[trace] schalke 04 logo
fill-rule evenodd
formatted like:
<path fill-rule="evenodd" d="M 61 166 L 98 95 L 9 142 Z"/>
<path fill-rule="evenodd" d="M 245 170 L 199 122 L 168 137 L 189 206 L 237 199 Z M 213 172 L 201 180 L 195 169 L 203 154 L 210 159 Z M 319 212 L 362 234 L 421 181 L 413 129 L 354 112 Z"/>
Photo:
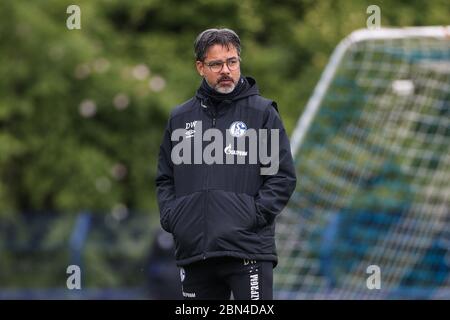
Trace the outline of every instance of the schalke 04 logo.
<path fill-rule="evenodd" d="M 244 135 L 247 130 L 247 127 L 245 123 L 241 121 L 234 121 L 230 126 L 229 131 L 230 129 L 230 134 L 235 137 L 240 137 Z"/>

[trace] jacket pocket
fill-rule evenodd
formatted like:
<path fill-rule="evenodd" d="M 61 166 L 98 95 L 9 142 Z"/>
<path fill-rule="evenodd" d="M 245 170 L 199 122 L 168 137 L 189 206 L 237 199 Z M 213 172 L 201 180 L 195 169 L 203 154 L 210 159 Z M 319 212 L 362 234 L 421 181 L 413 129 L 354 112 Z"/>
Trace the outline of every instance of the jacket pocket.
<path fill-rule="evenodd" d="M 177 259 L 183 259 L 199 253 L 202 251 L 201 241 L 203 237 L 203 231 L 204 227 L 202 206 L 204 197 L 202 196 L 202 192 L 196 192 L 185 196 L 179 197 L 177 201 L 175 202 L 168 218 L 168 224 L 170 231 L 174 236 L 176 253 Z"/>
<path fill-rule="evenodd" d="M 183 197 L 178 197 L 173 200 L 169 205 L 169 206 L 166 211 L 163 215 L 160 222 L 163 229 L 170 233 L 172 233 L 171 220 L 172 213 L 176 210 L 178 205 L 182 200 L 185 197 L 181 196 Z"/>
<path fill-rule="evenodd" d="M 212 251 L 256 252 L 255 251 L 259 244 L 260 240 L 258 233 L 258 221 L 256 213 L 256 207 L 252 196 L 242 193 L 237 193 L 220 190 L 209 190 L 206 219 L 207 225 L 207 250 Z"/>
<path fill-rule="evenodd" d="M 255 209 L 256 223 L 256 224 L 255 228 L 258 230 L 265 227 L 268 223 L 266 219 L 262 213 L 260 212 L 259 211 L 256 205 L 255 199 L 256 198 L 252 197 L 252 204 Z"/>
<path fill-rule="evenodd" d="M 256 215 L 256 207 L 253 198 L 247 194 L 241 193 L 230 192 L 219 190 L 211 190 L 209 193 L 208 209 L 207 207 L 209 225 L 210 223 L 212 231 L 216 231 L 220 234 L 222 229 L 226 233 L 241 230 L 252 231 L 255 227 L 257 222 Z"/>

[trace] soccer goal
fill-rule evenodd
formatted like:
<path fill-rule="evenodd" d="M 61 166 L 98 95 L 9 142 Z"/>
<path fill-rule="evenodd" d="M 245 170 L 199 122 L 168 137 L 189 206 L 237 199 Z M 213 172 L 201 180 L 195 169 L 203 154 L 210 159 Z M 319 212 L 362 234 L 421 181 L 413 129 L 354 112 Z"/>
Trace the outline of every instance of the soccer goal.
<path fill-rule="evenodd" d="M 279 218 L 277 226 L 277 244 L 279 255 L 279 264 L 275 271 L 275 297 L 281 299 L 369 299 L 450 298 L 450 27 L 419 27 L 396 29 L 362 30 L 353 32 L 337 46 L 291 137 L 292 149 L 295 160 L 298 180 L 297 187 L 288 206 Z"/>

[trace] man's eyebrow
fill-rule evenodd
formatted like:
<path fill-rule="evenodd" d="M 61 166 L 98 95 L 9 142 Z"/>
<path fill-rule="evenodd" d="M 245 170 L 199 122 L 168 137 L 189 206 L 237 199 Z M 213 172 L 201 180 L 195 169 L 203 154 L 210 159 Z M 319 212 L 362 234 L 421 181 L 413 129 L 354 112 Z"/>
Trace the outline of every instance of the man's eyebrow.
<path fill-rule="evenodd" d="M 223 60 L 218 59 L 216 60 L 212 60 L 208 63 L 222 62 L 223 64 Z M 226 61 L 234 59 L 238 59 L 237 57 L 233 56 L 234 57 L 227 58 Z"/>

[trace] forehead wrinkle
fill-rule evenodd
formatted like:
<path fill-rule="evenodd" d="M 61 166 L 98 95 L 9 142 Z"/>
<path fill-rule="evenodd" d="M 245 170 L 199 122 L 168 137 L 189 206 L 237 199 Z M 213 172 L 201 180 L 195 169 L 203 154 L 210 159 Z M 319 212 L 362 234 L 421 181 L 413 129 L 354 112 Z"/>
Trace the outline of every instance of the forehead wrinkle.
<path fill-rule="evenodd" d="M 237 58 L 238 56 L 236 48 L 231 44 L 227 45 L 226 45 L 217 44 L 207 49 L 206 59 L 210 61 L 225 61 L 228 59 L 233 58 Z"/>

